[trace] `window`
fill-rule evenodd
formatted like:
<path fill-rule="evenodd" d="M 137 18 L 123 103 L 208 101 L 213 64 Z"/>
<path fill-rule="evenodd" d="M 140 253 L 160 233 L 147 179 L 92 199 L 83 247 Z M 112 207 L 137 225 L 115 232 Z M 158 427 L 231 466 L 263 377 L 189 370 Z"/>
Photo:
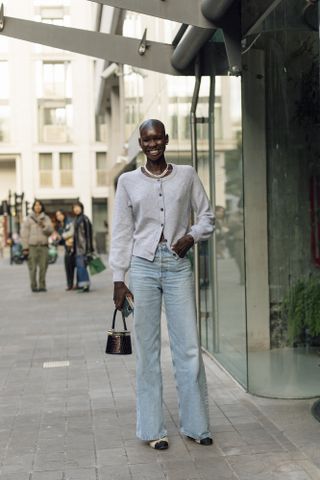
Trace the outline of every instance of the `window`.
<path fill-rule="evenodd" d="M 60 186 L 63 187 L 72 187 L 73 185 L 73 162 L 72 153 L 60 153 L 59 163 L 60 175 Z"/>
<path fill-rule="evenodd" d="M 50 143 L 67 143 L 71 141 L 72 114 L 71 87 L 71 67 L 70 62 L 56 61 L 57 62 L 47 61 L 38 61 L 36 65 L 37 93 L 38 98 L 39 138 L 39 142 Z"/>
<path fill-rule="evenodd" d="M 49 143 L 66 143 L 71 141 L 72 111 L 72 106 L 69 100 L 65 100 L 57 101 L 39 100 L 39 138 L 40 142 Z"/>
<path fill-rule="evenodd" d="M 71 69 L 70 62 L 51 62 L 45 61 L 43 62 L 36 62 L 36 70 L 37 92 L 38 98 L 71 98 L 72 94 L 71 75 Z"/>
<path fill-rule="evenodd" d="M 53 187 L 53 167 L 52 154 L 50 153 L 41 153 L 39 156 L 39 186 L 43 188 Z"/>
<path fill-rule="evenodd" d="M 96 154 L 96 185 L 99 186 L 107 186 L 108 182 L 106 181 L 108 180 L 107 175 L 107 154 L 104 152 L 99 152 L 97 153 Z"/>

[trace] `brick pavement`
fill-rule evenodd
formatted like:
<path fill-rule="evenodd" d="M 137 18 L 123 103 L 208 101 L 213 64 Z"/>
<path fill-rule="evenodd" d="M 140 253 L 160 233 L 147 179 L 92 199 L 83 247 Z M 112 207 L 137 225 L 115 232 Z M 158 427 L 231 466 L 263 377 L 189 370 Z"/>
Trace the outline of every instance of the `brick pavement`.
<path fill-rule="evenodd" d="M 320 425 L 309 415 L 311 401 L 290 401 L 260 399 L 246 394 L 209 358 L 205 357 L 208 379 L 212 422 L 216 440 L 212 447 L 201 447 L 181 437 L 177 427 L 177 402 L 166 333 L 163 339 L 163 356 L 165 407 L 170 440 L 170 450 L 158 453 L 135 438 L 134 356 L 118 358 L 104 355 L 105 333 L 112 311 L 112 285 L 109 271 L 94 278 L 90 295 L 64 291 L 64 273 L 60 258 L 59 263 L 50 267 L 48 275 L 48 293 L 32 294 L 29 290 L 26 266 L 9 266 L 7 260 L 0 261 L 1 312 L 0 333 L 0 480 L 237 480 L 320 480 Z M 44 362 L 70 361 L 69 367 L 43 368 Z"/>

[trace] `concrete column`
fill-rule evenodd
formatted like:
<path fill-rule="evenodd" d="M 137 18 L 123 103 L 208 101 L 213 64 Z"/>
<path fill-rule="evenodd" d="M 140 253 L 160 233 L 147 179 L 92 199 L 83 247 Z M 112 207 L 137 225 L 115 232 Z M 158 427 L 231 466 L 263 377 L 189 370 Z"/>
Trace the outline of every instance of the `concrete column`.
<path fill-rule="evenodd" d="M 245 222 L 245 240 L 247 313 L 248 351 L 255 351 L 268 350 L 270 346 L 268 259 L 267 203 L 266 137 L 265 112 L 265 89 L 264 66 L 264 52 L 252 49 L 245 57 L 244 62 L 248 68 L 244 69 L 243 84 L 243 142 L 244 164 L 244 200 Z M 249 377 L 250 375 L 250 356 L 249 358 Z"/>

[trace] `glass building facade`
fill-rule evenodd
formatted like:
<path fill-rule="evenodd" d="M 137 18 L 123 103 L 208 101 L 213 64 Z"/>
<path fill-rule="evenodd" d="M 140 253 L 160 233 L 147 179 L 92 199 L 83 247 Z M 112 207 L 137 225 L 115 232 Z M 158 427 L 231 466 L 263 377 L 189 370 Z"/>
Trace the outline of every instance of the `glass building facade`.
<path fill-rule="evenodd" d="M 280 397 L 300 397 L 317 396 L 320 392 L 319 350 L 320 344 L 320 323 L 319 319 L 320 283 L 318 255 L 319 247 L 319 182 L 320 156 L 319 47 L 319 14 L 317 5 L 310 5 L 303 11 L 308 3 L 290 0 L 282 2 L 255 32 L 256 43 L 243 57 L 244 68 L 243 83 L 244 142 L 244 184 L 249 196 L 248 202 L 254 197 L 245 178 L 251 178 L 249 167 L 260 155 L 257 182 L 265 176 L 264 185 L 256 204 L 265 220 L 262 259 L 263 265 L 267 265 L 266 275 L 259 279 L 260 284 L 267 283 L 266 296 L 261 300 L 263 312 L 265 302 L 268 302 L 268 315 L 257 320 L 251 311 L 247 317 L 248 385 L 249 391 L 261 395 Z M 258 271 L 259 263 L 251 263 L 249 247 L 253 242 L 254 233 L 249 219 L 248 224 L 249 243 L 246 247 L 247 271 L 251 280 L 250 268 Z M 256 134 L 254 139 L 251 129 L 254 118 Z M 248 205 L 247 217 L 253 209 Z M 256 241 L 261 241 L 257 230 Z M 247 281 L 247 290 L 252 285 Z M 256 327 L 260 322 L 260 332 Z"/>
<path fill-rule="evenodd" d="M 167 159 L 176 163 L 194 164 L 209 196 L 216 214 L 216 230 L 213 239 L 198 244 L 193 256 L 196 281 L 200 337 L 203 348 L 221 364 L 249 392 L 262 396 L 297 398 L 317 396 L 320 392 L 319 350 L 320 346 L 320 243 L 319 210 L 320 205 L 319 78 L 319 30 L 312 25 L 317 5 L 309 16 L 303 13 L 303 1 L 283 0 L 263 22 L 257 22 L 254 32 L 247 36 L 242 57 L 242 77 L 203 77 L 197 103 L 194 146 L 192 142 L 190 115 L 195 79 L 191 77 L 171 77 L 150 72 L 126 70 L 124 77 L 126 133 L 130 134 L 142 119 L 150 117 L 162 118 L 170 136 Z M 246 31 L 259 17 L 259 7 L 248 0 L 242 3 L 242 28 Z M 139 35 L 145 26 L 141 16 L 139 23 Z M 165 34 L 171 34 L 166 22 Z M 130 13 L 127 28 L 133 18 Z M 143 160 L 138 155 L 137 166 Z M 192 146 L 197 154 L 192 157 Z"/>

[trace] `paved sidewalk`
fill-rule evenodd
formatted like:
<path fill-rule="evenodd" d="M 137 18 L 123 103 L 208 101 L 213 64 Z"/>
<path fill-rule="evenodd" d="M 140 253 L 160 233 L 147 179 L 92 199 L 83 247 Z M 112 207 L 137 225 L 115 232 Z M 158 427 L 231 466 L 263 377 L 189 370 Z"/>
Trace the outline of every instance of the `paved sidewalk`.
<path fill-rule="evenodd" d="M 246 394 L 209 358 L 205 357 L 208 379 L 212 422 L 216 441 L 212 447 L 201 447 L 181 437 L 178 430 L 177 402 L 166 333 L 164 337 L 163 359 L 167 424 L 170 435 L 169 451 L 157 452 L 135 438 L 134 356 L 118 358 L 104 355 L 106 329 L 110 323 L 112 312 L 112 287 L 110 273 L 106 271 L 93 279 L 93 289 L 89 295 L 66 291 L 62 264 L 59 258 L 59 263 L 49 267 L 47 293 L 32 294 L 29 290 L 26 266 L 10 266 L 7 260 L 0 261 L 1 312 L 0 329 L 0 480 L 237 480 L 320 480 L 320 425 L 310 414 L 311 401 L 289 401 L 260 399 Z M 43 369 L 44 362 L 54 362 L 69 361 L 70 365 Z"/>

